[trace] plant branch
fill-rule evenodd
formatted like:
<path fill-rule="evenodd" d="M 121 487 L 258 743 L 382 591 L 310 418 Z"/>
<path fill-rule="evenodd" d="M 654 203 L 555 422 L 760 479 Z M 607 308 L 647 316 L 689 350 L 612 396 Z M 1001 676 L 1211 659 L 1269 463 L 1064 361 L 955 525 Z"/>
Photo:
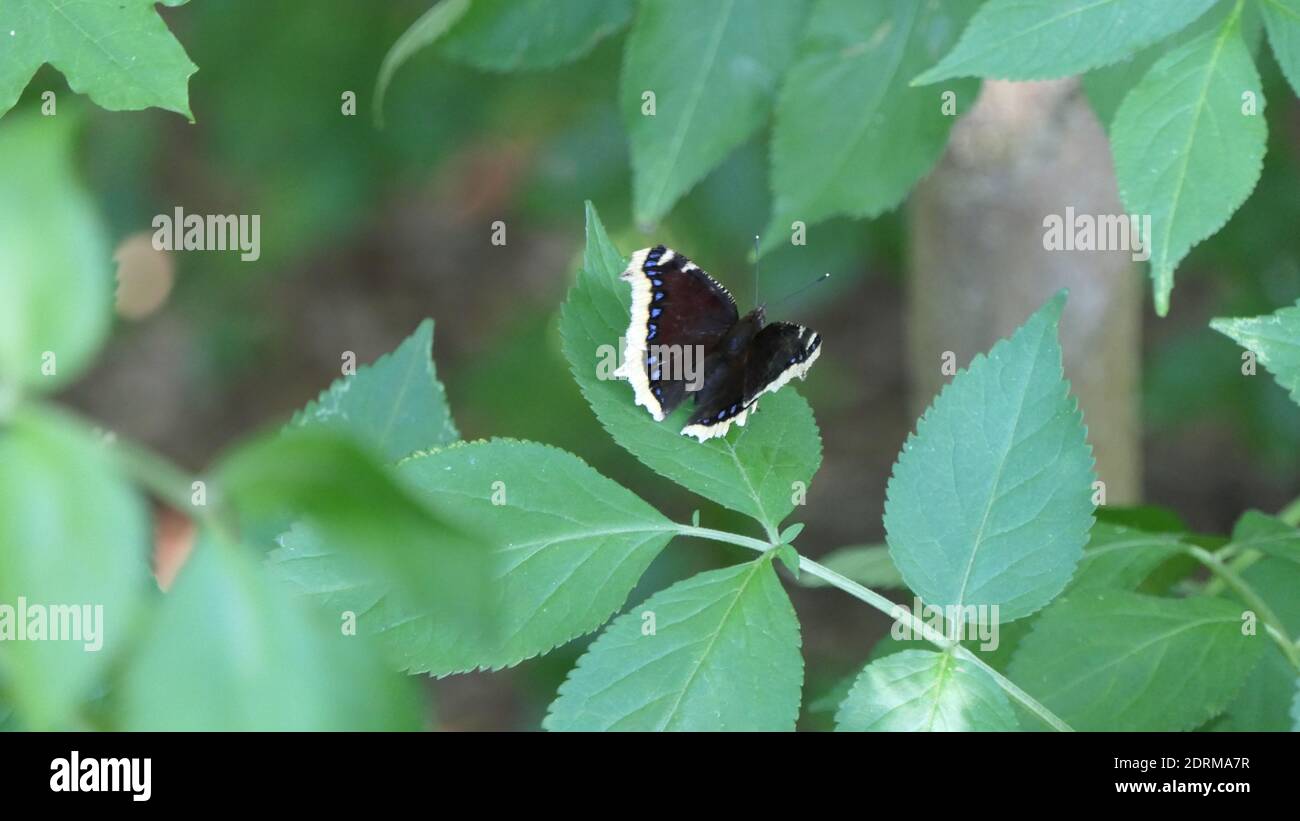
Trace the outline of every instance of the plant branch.
<path fill-rule="evenodd" d="M 690 536 L 737 545 L 760 552 L 766 552 L 772 548 L 773 544 L 757 539 L 725 531 L 683 524 L 674 523 L 673 529 L 681 535 Z"/>
<path fill-rule="evenodd" d="M 110 447 L 124 471 L 137 483 L 180 512 L 186 511 L 193 507 L 191 501 L 192 479 L 160 455 L 146 448 L 124 440 L 115 440 Z"/>
<path fill-rule="evenodd" d="M 1264 557 L 1263 553 L 1255 549 L 1250 548 L 1236 552 L 1232 543 L 1216 554 L 1221 558 L 1231 557 L 1232 561 L 1228 565 L 1231 570 L 1239 572 L 1251 566 Z M 1278 520 L 1292 527 L 1300 527 L 1300 498 L 1297 498 L 1275 515 Z M 1207 595 L 1217 595 L 1221 593 L 1226 585 L 1223 577 L 1217 575 L 1206 584 L 1204 591 Z"/>
<path fill-rule="evenodd" d="M 221 536 L 228 542 L 237 542 L 232 530 L 213 509 L 205 505 L 195 505 L 192 500 L 194 478 L 177 467 L 169 460 L 145 446 L 132 441 L 115 437 L 108 445 L 108 451 L 129 478 L 180 513 L 191 517 Z M 60 414 L 74 418 L 85 427 L 93 429 L 94 423 L 76 412 L 62 406 L 41 403 L 42 406 Z"/>
<path fill-rule="evenodd" d="M 1071 727 L 1047 708 L 965 647 L 924 622 L 909 611 L 881 594 L 854 581 L 831 569 L 801 555 L 799 561 L 800 570 L 811 574 L 893 618 L 906 622 L 915 635 L 920 635 L 942 650 L 952 653 L 982 669 L 1010 696 L 1054 729 L 1064 732 L 1072 731 Z M 760 540 L 723 531 L 680 524 L 676 527 L 680 534 L 733 544 L 759 552 L 765 552 L 776 546 Z"/>

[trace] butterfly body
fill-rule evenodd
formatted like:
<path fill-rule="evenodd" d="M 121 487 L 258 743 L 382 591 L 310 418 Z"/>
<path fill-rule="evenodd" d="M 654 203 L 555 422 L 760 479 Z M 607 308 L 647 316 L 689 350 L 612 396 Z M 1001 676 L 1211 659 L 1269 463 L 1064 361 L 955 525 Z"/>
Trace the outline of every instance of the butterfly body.
<path fill-rule="evenodd" d="M 728 290 L 685 257 L 661 245 L 637 251 L 622 276 L 632 289 L 632 303 L 623 361 L 616 373 L 631 382 L 636 403 L 645 407 L 658 422 L 691 397 L 696 408 L 681 432 L 702 441 L 725 435 L 732 423 L 743 426 L 761 394 L 775 391 L 795 377 L 802 379 L 820 352 L 820 336 L 809 328 L 782 322 L 766 325 L 762 306 L 741 317 Z"/>

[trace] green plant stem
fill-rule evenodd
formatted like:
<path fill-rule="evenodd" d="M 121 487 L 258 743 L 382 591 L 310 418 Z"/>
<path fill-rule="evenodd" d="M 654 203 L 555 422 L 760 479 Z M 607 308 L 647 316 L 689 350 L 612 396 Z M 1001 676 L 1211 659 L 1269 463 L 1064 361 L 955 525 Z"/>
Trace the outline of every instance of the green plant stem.
<path fill-rule="evenodd" d="M 1264 559 L 1264 553 L 1252 548 L 1248 548 L 1231 558 L 1226 567 L 1230 575 L 1235 575 L 1243 585 L 1250 587 L 1238 574 L 1259 560 Z M 1295 499 L 1278 513 L 1278 520 L 1293 527 L 1300 527 L 1300 499 Z M 1229 584 L 1229 575 L 1217 572 L 1205 586 L 1205 595 L 1218 596 Z M 1273 639 L 1278 640 L 1294 649 L 1300 642 L 1292 642 L 1287 637 L 1286 630 L 1279 630 L 1277 626 L 1266 624 Z M 1235 546 L 1230 545 L 1218 552 L 1217 559 L 1220 559 Z M 1283 649 L 1291 663 L 1295 665 L 1295 654 Z M 1210 565 L 1210 570 L 1214 570 L 1214 565 Z M 1300 671 L 1300 666 L 1295 667 Z"/>
<path fill-rule="evenodd" d="M 771 549 L 774 545 L 761 540 L 725 531 L 683 524 L 674 523 L 672 529 L 681 535 L 690 536 L 737 545 L 760 552 L 765 552 Z"/>
<path fill-rule="evenodd" d="M 1226 566 L 1234 572 L 1239 573 L 1263 558 L 1264 554 L 1256 549 L 1247 549 L 1231 557 Z M 1221 595 L 1227 587 L 1224 577 L 1213 573 L 1211 578 L 1207 581 L 1203 589 L 1203 593 L 1210 596 Z"/>
<path fill-rule="evenodd" d="M 1245 603 L 1257 613 L 1265 625 L 1266 631 L 1275 641 L 1294 668 L 1300 673 L 1300 651 L 1293 640 L 1289 638 L 1285 626 L 1272 609 L 1238 573 L 1220 560 L 1212 553 L 1196 545 L 1188 545 L 1183 549 L 1186 554 L 1196 559 L 1208 568 L 1229 587 L 1239 594 Z"/>
<path fill-rule="evenodd" d="M 914 633 L 922 636 L 936 646 L 974 664 L 994 679 L 1005 692 L 1054 729 L 1063 732 L 1073 731 L 1071 727 L 1047 708 L 981 659 L 971 651 L 919 619 L 907 609 L 876 592 L 808 558 L 800 556 L 799 565 L 801 570 L 819 578 L 891 617 L 905 621 Z M 676 529 L 680 534 L 733 544 L 762 553 L 772 549 L 774 545 L 760 540 L 724 531 L 679 524 Z"/>
<path fill-rule="evenodd" d="M 190 516 L 229 541 L 237 541 L 232 530 L 212 508 L 206 505 L 195 505 L 192 500 L 194 478 L 181 470 L 163 456 L 140 444 L 115 437 L 107 447 L 127 477 L 179 512 Z M 36 403 L 51 412 L 71 417 L 84 427 L 93 428 L 94 423 L 77 413 L 60 405 Z"/>
<path fill-rule="evenodd" d="M 125 472 L 136 482 L 172 507 L 182 512 L 191 508 L 192 479 L 158 454 L 134 443 L 116 440 L 110 447 Z"/>
<path fill-rule="evenodd" d="M 122 468 L 135 482 L 184 515 L 188 515 L 219 537 L 218 542 L 227 545 L 234 545 L 240 541 L 235 529 L 220 514 L 220 509 L 207 505 L 195 505 L 192 500 L 194 477 L 183 472 L 162 456 L 143 446 L 130 441 L 116 440 L 112 446 Z M 213 488 L 208 488 L 210 496 Z"/>

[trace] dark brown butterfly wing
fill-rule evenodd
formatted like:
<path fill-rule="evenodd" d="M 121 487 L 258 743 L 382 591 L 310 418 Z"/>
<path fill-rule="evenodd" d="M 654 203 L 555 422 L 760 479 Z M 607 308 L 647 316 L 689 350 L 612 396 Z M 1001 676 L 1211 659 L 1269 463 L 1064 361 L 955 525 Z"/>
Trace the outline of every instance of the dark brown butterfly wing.
<path fill-rule="evenodd" d="M 687 258 L 660 245 L 636 252 L 622 278 L 630 283 L 633 296 L 621 374 L 632 383 L 637 403 L 645 406 L 656 420 L 661 420 L 689 395 L 688 376 L 688 364 L 694 364 L 696 370 L 739 319 L 735 301 L 725 288 Z"/>
<path fill-rule="evenodd" d="M 743 426 L 751 413 L 757 410 L 758 399 L 763 393 L 774 392 L 794 378 L 803 378 L 820 353 L 820 337 L 816 332 L 798 325 L 783 322 L 765 326 L 752 335 L 733 336 L 743 347 L 732 354 L 721 348 L 706 362 L 704 387 L 697 395 L 697 409 L 682 432 L 702 440 L 725 435 L 732 423 Z"/>
<path fill-rule="evenodd" d="M 809 328 L 786 322 L 776 322 L 763 327 L 754 337 L 750 345 L 745 365 L 743 400 L 746 406 L 753 404 L 763 393 L 776 391 L 794 378 L 803 379 L 820 352 L 821 339 L 819 334 Z"/>
<path fill-rule="evenodd" d="M 703 387 L 696 395 L 696 408 L 682 433 L 695 436 L 701 440 L 724 434 L 732 422 L 744 425 L 748 409 L 743 400 L 744 380 L 745 376 L 744 359 L 746 352 L 742 352 L 739 357 L 727 357 L 720 351 L 706 359 L 705 368 L 706 379 Z"/>

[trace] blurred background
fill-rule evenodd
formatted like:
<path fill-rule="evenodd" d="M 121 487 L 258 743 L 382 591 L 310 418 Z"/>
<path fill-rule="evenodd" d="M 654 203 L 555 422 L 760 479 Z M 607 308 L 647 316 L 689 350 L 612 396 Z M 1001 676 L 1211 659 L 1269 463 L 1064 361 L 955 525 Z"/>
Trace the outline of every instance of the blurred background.
<path fill-rule="evenodd" d="M 115 335 L 93 369 L 61 397 L 119 435 L 140 440 L 195 472 L 241 436 L 281 423 L 339 375 L 340 353 L 353 350 L 362 364 L 398 345 L 426 315 L 436 319 L 434 356 L 464 438 L 503 436 L 540 440 L 571 450 L 680 521 L 700 507 L 705 525 L 743 529 L 747 523 L 664 482 L 613 444 L 582 400 L 560 352 L 555 321 L 583 244 L 583 201 L 592 199 L 624 252 L 660 241 L 682 250 L 731 288 L 744 308 L 754 300 L 750 244 L 769 216 L 767 133 L 746 144 L 690 193 L 652 235 L 633 228 L 626 138 L 615 102 L 624 34 L 606 39 L 579 62 L 544 73 L 499 75 L 467 69 L 425 50 L 403 67 L 390 87 L 383 130 L 370 118 L 371 94 L 382 56 L 430 0 L 344 1 L 303 6 L 290 0 L 235 0 L 160 10 L 199 68 L 189 87 L 196 123 L 162 112 L 107 113 L 75 97 L 57 72 L 42 68 L 18 108 L 36 109 L 43 90 L 56 90 L 62 110 L 80 109 L 79 167 L 117 246 L 122 281 Z M 1195 249 L 1179 269 L 1176 310 L 1157 321 L 1143 277 L 1141 443 L 1143 501 L 1170 507 L 1200 532 L 1223 533 L 1247 507 L 1276 510 L 1300 494 L 1300 415 L 1269 376 L 1241 377 L 1238 347 L 1206 326 L 1211 317 L 1268 313 L 1300 296 L 1300 233 L 1295 222 L 1300 179 L 1300 110 L 1266 49 L 1259 58 L 1270 108 L 1270 143 L 1260 187 L 1221 232 Z M 808 522 L 799 547 L 814 558 L 842 545 L 883 541 L 880 517 L 890 467 L 913 422 L 906 351 L 906 210 L 871 221 L 833 220 L 800 257 L 778 249 L 761 260 L 762 292 L 772 298 L 830 270 L 831 282 L 781 306 L 776 315 L 811 325 L 826 339 L 823 358 L 801 388 L 815 409 L 825 445 L 823 465 L 799 519 Z M 441 725 L 452 729 L 533 729 L 585 641 L 512 669 L 428 683 Z M 887 625 L 882 616 L 833 591 L 793 588 L 809 671 L 806 703 L 860 666 Z M 262 256 L 242 263 L 236 253 L 156 253 L 149 244 L 152 217 L 178 208 L 202 214 L 261 214 Z M 631 601 L 690 573 L 741 558 L 723 546 L 680 541 L 660 557 Z M 490 244 L 494 220 L 507 223 L 507 245 Z M 357 94 L 357 116 L 341 116 L 341 95 Z"/>

